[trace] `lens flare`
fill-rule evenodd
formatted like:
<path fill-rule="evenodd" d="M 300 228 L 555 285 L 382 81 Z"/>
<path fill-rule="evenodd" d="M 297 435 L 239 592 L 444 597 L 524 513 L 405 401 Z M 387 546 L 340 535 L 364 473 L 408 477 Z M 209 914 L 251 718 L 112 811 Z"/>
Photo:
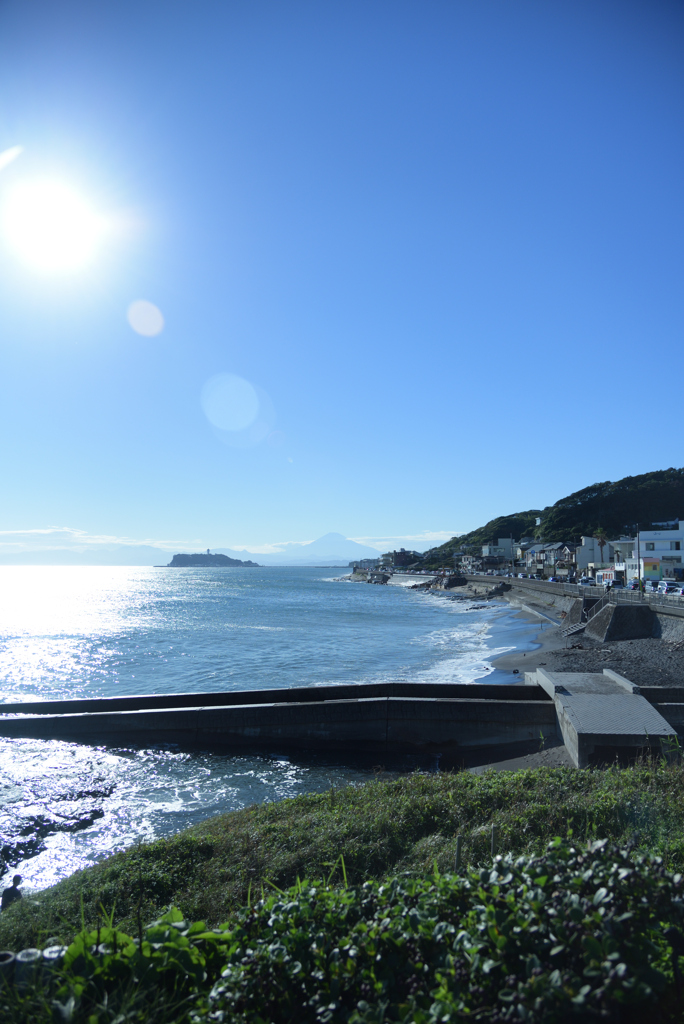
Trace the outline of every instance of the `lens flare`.
<path fill-rule="evenodd" d="M 23 151 L 23 147 L 18 145 L 0 152 L 0 171 L 2 170 L 15 160 Z"/>
<path fill-rule="evenodd" d="M 93 258 L 105 229 L 104 221 L 80 195 L 68 186 L 60 182 L 47 180 L 20 183 L 8 192 L 3 205 L 2 216 L 3 233 L 11 247 L 23 262 L 38 271 L 52 273 L 67 273 L 81 268 Z"/>
<path fill-rule="evenodd" d="M 164 317 L 157 306 L 147 300 L 137 300 L 130 305 L 127 312 L 127 318 L 130 325 L 135 332 L 145 337 L 154 337 L 162 332 L 164 325 Z"/>
<path fill-rule="evenodd" d="M 216 427 L 224 431 L 241 431 L 247 429 L 257 418 L 260 406 L 259 399 L 253 386 L 247 381 L 236 375 L 224 373 L 211 378 L 202 388 L 201 403 L 208 420 Z"/>

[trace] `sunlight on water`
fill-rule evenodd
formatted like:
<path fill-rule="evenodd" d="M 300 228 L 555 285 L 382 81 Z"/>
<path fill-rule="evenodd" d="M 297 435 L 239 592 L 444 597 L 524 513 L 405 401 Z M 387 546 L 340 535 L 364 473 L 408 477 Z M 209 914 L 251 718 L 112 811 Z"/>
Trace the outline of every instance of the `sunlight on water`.
<path fill-rule="evenodd" d="M 381 681 L 470 682 L 491 672 L 490 659 L 496 654 L 529 642 L 530 626 L 515 619 L 506 605 L 473 606 L 448 595 L 340 582 L 330 571 L 306 568 L 161 569 L 106 567 L 1 567 L 0 572 L 0 703 L 143 693 L 194 692 Z M 171 833 L 221 811 L 368 778 L 373 767 L 352 762 L 325 764 L 316 759 L 187 752 L 172 749 L 114 750 L 54 741 L 0 739 L 0 851 L 6 875 L 18 869 L 29 887 L 40 888 L 101 857 L 137 841 Z"/>
<path fill-rule="evenodd" d="M 0 762 L 2 766 L 0 840 L 7 878 L 18 869 L 27 888 L 44 888 L 67 875 L 127 846 L 177 832 L 214 814 L 230 811 L 255 803 L 278 800 L 306 792 L 320 792 L 368 779 L 371 769 L 348 767 L 316 760 L 291 760 L 287 757 L 230 756 L 208 753 L 190 753 L 169 749 L 133 750 L 97 748 L 58 741 L 0 740 Z"/>

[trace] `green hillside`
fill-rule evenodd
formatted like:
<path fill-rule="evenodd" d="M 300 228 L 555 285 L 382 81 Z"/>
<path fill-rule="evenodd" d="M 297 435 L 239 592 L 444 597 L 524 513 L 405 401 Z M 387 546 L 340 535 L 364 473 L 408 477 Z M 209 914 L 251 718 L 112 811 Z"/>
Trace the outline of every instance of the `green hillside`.
<path fill-rule="evenodd" d="M 657 523 L 684 517 L 684 468 L 670 468 L 610 482 L 596 483 L 564 498 L 543 510 L 530 510 L 496 518 L 470 533 L 457 536 L 444 544 L 425 553 L 424 562 L 429 567 L 450 564 L 456 551 L 478 553 L 481 546 L 502 537 L 512 536 L 517 541 L 523 536 L 535 536 L 549 542 L 562 541 L 578 544 L 582 535 L 590 536 L 601 530 L 611 538 L 626 533 L 632 534 L 636 525 L 643 530 Z M 537 517 L 542 523 L 536 526 Z"/>
<path fill-rule="evenodd" d="M 481 546 L 502 537 L 512 537 L 517 540 L 524 536 L 534 536 L 537 529 L 535 520 L 543 515 L 542 510 L 531 510 L 506 516 L 497 517 L 483 526 L 469 533 L 454 537 L 449 541 L 426 552 L 424 556 L 424 561 L 428 567 L 436 567 L 450 564 L 455 553 L 464 550 L 468 553 L 480 553 Z"/>

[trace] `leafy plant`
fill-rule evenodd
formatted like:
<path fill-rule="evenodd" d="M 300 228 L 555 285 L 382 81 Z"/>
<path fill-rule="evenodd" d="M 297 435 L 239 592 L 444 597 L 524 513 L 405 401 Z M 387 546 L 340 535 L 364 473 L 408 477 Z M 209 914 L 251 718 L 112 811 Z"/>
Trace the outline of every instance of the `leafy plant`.
<path fill-rule="evenodd" d="M 203 922 L 190 924 L 173 908 L 145 929 L 141 942 L 114 926 L 111 916 L 96 930 L 81 929 L 71 944 L 60 968 L 38 977 L 28 994 L 7 986 L 0 988 L 0 1017 L 9 1024 L 221 1024 L 431 1024 L 461 1021 L 564 1023 L 570 1021 L 602 1020 L 622 1024 L 674 1024 L 684 1013 L 677 956 L 684 951 L 684 888 L 681 875 L 667 872 L 660 858 L 638 856 L 600 840 L 582 848 L 556 838 L 541 856 L 498 857 L 478 869 L 420 877 L 406 872 L 388 880 L 349 885 L 342 859 L 340 888 L 328 881 L 300 882 L 286 891 L 272 891 L 255 905 L 242 908 L 226 926 L 210 931 Z"/>
<path fill-rule="evenodd" d="M 625 846 L 637 835 L 640 850 L 660 855 L 670 870 L 684 870 L 684 764 L 653 760 L 630 768 L 602 770 L 546 769 L 517 772 L 411 774 L 394 781 L 380 780 L 336 790 L 332 801 L 329 793 L 305 796 L 214 817 L 174 837 L 132 847 L 70 877 L 33 898 L 19 901 L 0 916 L 0 948 L 17 949 L 44 944 L 49 937 L 66 944 L 81 927 L 81 899 L 86 929 L 93 931 L 103 919 L 101 907 L 115 907 L 120 928 L 137 938 L 144 922 L 159 917 L 170 904 L 177 905 L 187 920 L 203 919 L 213 928 L 249 901 L 256 901 L 267 879 L 284 890 L 301 878 L 325 878 L 342 853 L 350 886 L 408 871 L 424 876 L 430 874 L 436 861 L 440 871 L 448 871 L 454 863 L 457 837 L 461 837 L 463 864 L 489 863 L 492 825 L 498 829 L 499 850 L 517 855 L 539 855 L 550 839 L 571 829 L 578 842 L 603 837 Z"/>

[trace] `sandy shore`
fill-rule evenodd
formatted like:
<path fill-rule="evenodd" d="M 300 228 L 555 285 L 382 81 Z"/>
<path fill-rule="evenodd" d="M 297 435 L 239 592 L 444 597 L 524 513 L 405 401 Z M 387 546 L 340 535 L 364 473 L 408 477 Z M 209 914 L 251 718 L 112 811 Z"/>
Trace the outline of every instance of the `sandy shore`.
<path fill-rule="evenodd" d="M 448 594 L 448 599 L 468 602 L 474 606 L 492 599 L 507 602 L 520 619 L 539 626 L 534 638 L 535 650 L 519 650 L 492 657 L 490 663 L 493 669 L 509 676 L 514 673 L 523 683 L 524 673 L 543 667 L 550 671 L 585 672 L 602 672 L 605 668 L 614 670 L 640 686 L 684 687 L 684 640 L 653 638 L 602 643 L 580 634 L 567 638 L 561 633 L 560 610 L 552 605 L 534 602 L 532 596 L 520 591 L 503 594 L 490 594 L 492 583 L 470 584 Z M 561 741 L 556 745 L 524 756 L 496 761 L 468 768 L 472 773 L 480 774 L 487 770 L 512 771 L 543 767 L 574 767 Z M 478 681 L 495 681 L 490 673 Z"/>
<path fill-rule="evenodd" d="M 604 644 L 583 636 L 567 639 L 561 633 L 560 628 L 537 619 L 540 623 L 540 631 L 536 637 L 539 647 L 531 652 L 511 652 L 492 659 L 491 664 L 496 669 L 512 672 L 518 671 L 522 681 L 525 672 L 544 667 L 550 671 L 589 672 L 600 672 L 605 668 L 612 669 L 639 685 L 678 686 L 684 687 L 684 644 L 654 638 L 615 642 Z M 574 767 L 564 746 L 560 741 L 558 745 L 521 757 L 493 762 L 468 769 L 476 775 L 488 770 L 503 771 L 518 771 L 531 768 Z M 519 613 L 531 621 L 536 617 L 528 612 Z"/>

